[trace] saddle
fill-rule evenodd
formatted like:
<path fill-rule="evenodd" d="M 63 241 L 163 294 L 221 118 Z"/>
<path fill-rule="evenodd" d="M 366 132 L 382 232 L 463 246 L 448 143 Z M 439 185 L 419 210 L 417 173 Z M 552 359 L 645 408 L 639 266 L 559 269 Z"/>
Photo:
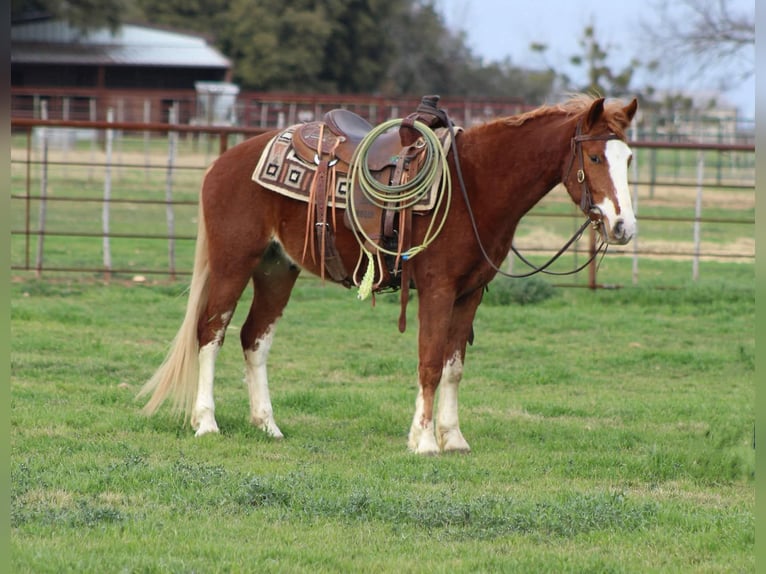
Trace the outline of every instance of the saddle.
<path fill-rule="evenodd" d="M 449 121 L 445 112 L 437 107 L 439 96 L 425 96 L 416 111 L 382 133 L 357 114 L 343 109 L 330 110 L 319 120 L 289 127 L 273 138 L 258 163 L 252 178 L 258 183 L 277 192 L 309 203 L 303 257 L 309 254 L 315 262 L 318 251 L 321 277 L 327 275 L 346 286 L 359 285 L 362 297 L 362 284 L 372 277 L 372 292 L 384 289 L 402 289 L 402 311 L 399 328 L 404 331 L 409 282 L 408 267 L 399 255 L 409 250 L 412 213 L 431 211 L 435 204 L 439 181 L 427 196 L 405 209 L 396 209 L 386 201 L 373 203 L 357 183 L 351 190 L 352 169 L 361 165 L 354 157 L 362 141 L 365 173 L 384 185 L 394 187 L 411 180 L 427 165 L 422 126 L 415 128 L 416 121 L 438 134 L 443 149 L 449 146 L 447 128 Z M 352 274 L 346 270 L 335 245 L 336 209 L 342 209 L 344 225 L 353 231 L 368 254 L 375 254 L 376 262 L 369 258 L 365 268 L 361 258 Z M 376 137 L 365 139 L 375 129 Z M 398 256 L 391 257 L 392 249 Z"/>
<path fill-rule="evenodd" d="M 344 109 L 336 109 L 326 112 L 321 121 L 316 121 L 300 125 L 293 134 L 293 143 L 297 157 L 319 165 L 323 156 L 330 160 L 338 160 L 333 164 L 339 172 L 347 174 L 352 157 L 361 140 L 373 129 L 372 125 L 359 115 Z M 398 132 L 390 131 L 376 138 L 367 155 L 368 167 L 373 172 L 378 172 L 389 166 L 394 166 L 403 147 Z"/>
<path fill-rule="evenodd" d="M 296 156 L 305 162 L 317 165 L 309 201 L 315 206 L 307 226 L 307 232 L 312 223 L 316 233 L 316 245 L 324 262 L 323 266 L 334 280 L 344 282 L 349 278 L 334 247 L 333 227 L 328 224 L 328 207 L 332 208 L 333 223 L 335 222 L 334 205 L 335 179 L 339 176 L 348 177 L 353 157 L 360 143 L 374 129 L 370 123 L 355 113 L 343 108 L 327 111 L 322 120 L 299 125 L 293 133 L 292 144 Z M 421 134 L 414 127 L 414 122 L 419 121 L 431 129 L 446 127 L 446 114 L 435 107 L 439 96 L 426 96 L 416 112 L 404 118 L 397 129 L 391 129 L 377 136 L 365 151 L 366 168 L 376 180 L 387 185 L 396 186 L 413 177 L 423 168 L 425 157 Z M 411 220 L 412 210 L 408 208 L 403 214 L 372 203 L 357 185 L 354 189 L 346 189 L 346 203 L 353 203 L 354 219 L 350 217 L 350 209 L 344 210 L 344 224 L 350 229 L 360 231 L 374 243 L 365 246 L 370 252 L 377 252 L 379 246 L 404 250 L 408 248 L 406 238 L 399 236 L 399 227 L 410 229 L 402 219 Z M 401 278 L 396 265 L 401 261 L 387 260 L 388 277 L 384 277 L 382 268 L 378 269 L 374 281 L 375 289 L 401 287 Z"/>

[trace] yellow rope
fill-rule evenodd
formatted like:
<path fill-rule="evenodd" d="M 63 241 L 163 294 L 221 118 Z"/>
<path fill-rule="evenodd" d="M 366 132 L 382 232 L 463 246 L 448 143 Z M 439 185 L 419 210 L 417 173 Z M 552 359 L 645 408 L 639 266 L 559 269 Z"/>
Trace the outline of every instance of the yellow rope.
<path fill-rule="evenodd" d="M 441 184 L 431 220 L 421 244 L 412 247 L 402 254 L 376 244 L 374 240 L 366 234 L 358 220 L 353 200 L 349 202 L 349 214 L 353 224 L 352 228 L 360 244 L 365 243 L 360 237 L 376 246 L 379 251 L 389 255 L 397 256 L 401 255 L 404 260 L 410 259 L 427 248 L 437 237 L 445 224 L 451 199 L 452 187 L 447 158 L 440 142 L 434 131 L 421 122 L 415 120 L 414 127 L 423 137 L 426 147 L 425 167 L 411 179 L 401 184 L 389 185 L 377 181 L 370 172 L 367 160 L 368 153 L 375 139 L 388 130 L 401 124 L 402 119 L 392 119 L 372 129 L 361 141 L 353 154 L 349 168 L 351 176 L 350 189 L 354 189 L 357 184 L 370 202 L 379 207 L 396 211 L 401 211 L 417 204 L 429 191 L 440 176 Z M 436 216 L 446 200 L 446 206 L 440 218 Z"/>
<path fill-rule="evenodd" d="M 362 260 L 366 255 L 367 262 L 367 266 L 363 277 L 359 285 L 357 296 L 359 300 L 365 300 L 371 293 L 373 289 L 374 271 L 374 262 L 372 254 L 367 249 L 362 246 L 362 252 L 357 268 L 358 269 Z"/>

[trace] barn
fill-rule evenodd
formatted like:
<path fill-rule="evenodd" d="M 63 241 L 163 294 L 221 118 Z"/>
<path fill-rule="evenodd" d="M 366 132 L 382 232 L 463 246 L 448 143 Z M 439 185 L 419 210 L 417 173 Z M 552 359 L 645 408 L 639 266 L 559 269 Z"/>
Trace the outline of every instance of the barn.
<path fill-rule="evenodd" d="M 108 107 L 119 107 L 123 121 L 142 120 L 147 100 L 151 109 L 165 110 L 169 103 L 181 99 L 188 100 L 197 83 L 228 82 L 231 75 L 231 62 L 203 37 L 151 26 L 126 24 L 113 31 L 106 28 L 83 32 L 64 21 L 41 19 L 13 23 L 11 29 L 11 82 L 14 113 L 25 110 L 32 114 L 41 97 L 47 99 L 52 113 L 64 106 L 64 96 L 70 119 L 87 119 L 79 116 L 92 113 L 94 89 L 98 93 L 96 107 L 101 111 Z M 78 98 L 78 92 L 89 96 Z M 163 117 L 151 118 L 162 122 Z"/>

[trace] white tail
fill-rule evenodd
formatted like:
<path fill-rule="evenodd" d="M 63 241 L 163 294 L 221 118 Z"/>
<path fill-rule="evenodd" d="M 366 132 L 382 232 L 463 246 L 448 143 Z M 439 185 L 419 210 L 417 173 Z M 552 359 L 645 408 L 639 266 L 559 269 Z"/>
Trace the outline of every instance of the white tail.
<path fill-rule="evenodd" d="M 195 401 L 199 369 L 198 357 L 199 347 L 197 336 L 197 329 L 199 318 L 207 303 L 209 280 L 209 267 L 207 237 L 201 200 L 198 211 L 198 228 L 193 270 L 184 320 L 171 345 L 170 349 L 163 362 L 151 378 L 139 392 L 138 398 L 151 393 L 151 398 L 143 408 L 143 412 L 148 415 L 153 414 L 168 397 L 172 397 L 174 410 L 185 412 L 186 421 L 190 417 Z"/>

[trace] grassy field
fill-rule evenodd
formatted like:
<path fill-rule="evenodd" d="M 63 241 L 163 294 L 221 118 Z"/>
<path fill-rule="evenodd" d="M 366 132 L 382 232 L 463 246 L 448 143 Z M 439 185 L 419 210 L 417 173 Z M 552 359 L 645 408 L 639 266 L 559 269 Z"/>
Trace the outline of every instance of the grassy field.
<path fill-rule="evenodd" d="M 237 332 L 247 306 L 240 305 L 218 363 L 216 395 L 220 435 L 198 438 L 166 409 L 151 419 L 142 416 L 134 395 L 159 362 L 183 315 L 183 284 L 16 279 L 11 287 L 11 569 L 15 572 L 712 572 L 754 572 L 754 266 L 710 261 L 700 282 L 690 286 L 686 266 L 670 261 L 648 261 L 643 272 L 687 283 L 684 289 L 662 290 L 641 286 L 618 290 L 542 289 L 540 282 L 493 283 L 475 322 L 476 340 L 468 355 L 461 395 L 461 427 L 474 451 L 469 455 L 422 458 L 406 452 L 406 437 L 416 394 L 416 302 L 410 308 L 410 329 L 402 336 L 396 331 L 397 297 L 381 296 L 374 308 L 355 299 L 353 292 L 302 279 L 279 327 L 271 361 L 272 400 L 285 441 L 271 441 L 247 423 L 248 409 Z M 549 299 L 521 306 L 518 292 L 552 291 Z M 630 277 L 630 261 L 606 258 L 615 277 Z"/>
<path fill-rule="evenodd" d="M 422 458 L 408 453 L 405 445 L 416 392 L 416 299 L 409 308 L 409 331 L 397 333 L 397 296 L 380 296 L 375 307 L 357 301 L 353 292 L 301 278 L 277 334 L 269 371 L 276 419 L 286 438 L 277 443 L 250 426 L 237 331 L 248 305 L 240 305 L 218 363 L 216 394 L 220 435 L 198 438 L 166 409 L 153 418 L 143 417 L 134 396 L 159 363 L 183 316 L 185 282 L 130 281 L 144 269 L 167 268 L 167 240 L 112 238 L 113 266 L 126 270 L 104 285 L 98 273 L 47 272 L 44 282 L 18 271 L 11 286 L 11 567 L 13 572 L 346 572 L 754 572 L 754 267 L 751 259 L 703 258 L 699 281 L 691 282 L 691 259 L 641 255 L 638 286 L 632 283 L 631 247 L 610 250 L 599 271 L 599 282 L 625 287 L 617 290 L 561 289 L 538 281 L 494 281 L 478 314 L 461 393 L 461 427 L 474 451 L 469 455 Z M 101 208 L 104 168 L 50 164 L 48 197 L 47 230 L 67 234 L 45 236 L 45 262 L 52 266 L 98 268 L 102 265 Z M 640 248 L 650 251 L 691 250 L 692 223 L 654 220 L 650 217 L 690 218 L 694 213 L 694 153 L 659 152 L 657 174 L 676 183 L 655 188 L 639 186 Z M 166 183 L 165 147 L 153 141 L 150 172 L 144 173 L 141 144 L 126 140 L 114 160 L 135 165 L 115 170 L 111 220 L 112 234 L 165 234 L 164 204 Z M 706 154 L 706 177 L 714 182 L 720 158 L 727 161 L 723 188 L 704 191 L 703 216 L 753 219 L 755 190 L 736 188 L 751 181 L 752 165 L 736 157 Z M 539 261 L 535 248 L 557 249 L 579 224 L 568 218 L 544 218 L 537 215 L 572 213 L 571 202 L 557 190 L 521 223 L 516 244 Z M 173 182 L 173 200 L 194 203 L 207 157 L 205 149 L 182 140 Z M 726 254 L 754 254 L 753 224 L 705 223 L 702 250 Z M 14 199 L 10 216 L 12 229 L 36 228 L 40 201 Z M 182 204 L 174 209 L 176 234 L 194 236 L 197 208 Z M 11 242 L 11 264 L 21 266 L 38 243 L 15 234 Z M 11 165 L 11 192 L 22 196 L 26 187 L 26 165 Z M 176 241 L 177 268 L 190 268 L 193 240 Z M 648 178 L 647 150 L 638 151 L 640 181 Z M 31 165 L 31 195 L 39 193 L 39 165 Z M 65 159 L 89 161 L 91 152 L 83 147 Z M 11 155 L 22 158 L 24 143 L 16 138 Z M 557 282 L 586 284 L 586 273 Z M 567 255 L 558 269 L 572 266 Z"/>

